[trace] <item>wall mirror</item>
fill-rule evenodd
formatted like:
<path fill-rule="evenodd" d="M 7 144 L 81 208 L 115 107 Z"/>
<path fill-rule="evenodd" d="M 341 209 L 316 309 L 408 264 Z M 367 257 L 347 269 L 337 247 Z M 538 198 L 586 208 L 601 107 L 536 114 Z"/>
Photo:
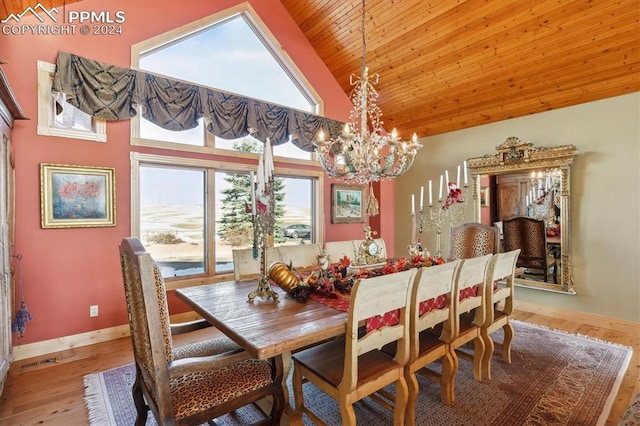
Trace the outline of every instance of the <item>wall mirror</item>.
<path fill-rule="evenodd" d="M 497 224 L 501 230 L 501 242 L 503 249 L 506 244 L 512 245 L 516 239 L 524 252 L 529 245 L 538 247 L 530 250 L 545 253 L 539 261 L 547 263 L 541 267 L 536 267 L 535 254 L 530 254 L 534 262 L 527 265 L 528 256 L 521 255 L 518 262 L 517 285 L 575 295 L 572 274 L 571 251 L 570 196 L 570 166 L 578 152 L 574 145 L 551 147 L 534 147 L 532 143 L 522 141 L 515 137 L 509 137 L 505 142 L 497 146 L 495 152 L 466 160 L 472 176 L 473 200 L 476 221 L 490 225 Z M 540 238 L 532 235 L 534 227 L 544 228 L 545 241 L 540 243 Z M 517 231 L 516 222 L 525 222 L 525 230 Z"/>

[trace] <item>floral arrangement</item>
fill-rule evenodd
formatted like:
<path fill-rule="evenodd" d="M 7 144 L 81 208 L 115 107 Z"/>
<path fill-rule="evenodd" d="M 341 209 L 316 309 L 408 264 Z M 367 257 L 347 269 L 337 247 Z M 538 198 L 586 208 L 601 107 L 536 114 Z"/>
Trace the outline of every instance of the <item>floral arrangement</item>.
<path fill-rule="evenodd" d="M 320 294 L 327 297 L 338 298 L 338 293 L 349 294 L 354 283 L 359 279 L 400 272 L 408 269 L 445 263 L 445 260 L 441 257 L 435 258 L 421 254 L 416 254 L 409 259 L 403 258 L 392 260 L 388 260 L 383 267 L 376 269 L 370 269 L 362 268 L 356 271 L 347 271 L 352 261 L 345 255 L 338 263 L 332 264 L 325 275 L 318 271 L 313 271 L 310 273 L 298 273 L 300 280 L 300 284 L 295 288 L 291 290 L 290 295 L 295 299 L 302 302 L 306 301 L 311 293 Z"/>
<path fill-rule="evenodd" d="M 461 189 L 453 182 L 448 182 L 448 193 L 446 198 L 442 204 L 442 209 L 445 210 L 456 203 L 464 203 L 463 197 L 463 193 Z"/>

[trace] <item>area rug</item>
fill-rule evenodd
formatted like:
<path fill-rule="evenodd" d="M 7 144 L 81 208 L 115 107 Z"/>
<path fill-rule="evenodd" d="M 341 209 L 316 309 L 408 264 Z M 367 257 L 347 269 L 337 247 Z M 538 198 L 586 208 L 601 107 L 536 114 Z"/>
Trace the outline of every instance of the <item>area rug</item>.
<path fill-rule="evenodd" d="M 631 402 L 630 405 L 625 412 L 620 422 L 619 421 L 619 426 L 640 426 L 640 394 L 639 392 Z"/>
<path fill-rule="evenodd" d="M 552 330 L 523 322 L 513 321 L 515 332 L 512 348 L 512 364 L 506 364 L 501 357 L 501 346 L 496 345 L 492 362 L 492 379 L 478 382 L 473 379 L 471 364 L 461 358 L 456 383 L 456 402 L 452 407 L 440 404 L 438 385 L 419 377 L 421 390 L 417 406 L 417 424 L 422 425 L 604 425 L 632 354 L 631 348 Z M 91 426 L 133 425 L 136 414 L 131 395 L 131 388 L 135 374 L 133 364 L 85 376 L 85 396 Z M 337 403 L 309 382 L 304 387 L 305 403 L 330 425 L 341 425 Z M 358 424 L 379 425 L 392 424 L 392 414 L 367 398 L 355 405 Z M 262 416 L 257 408 L 247 407 L 217 420 L 224 425 L 237 425 L 255 422 Z M 502 330 L 491 335 L 497 343 L 502 341 Z M 147 426 L 156 425 L 155 421 L 149 417 Z M 314 424 L 305 416 L 305 426 Z"/>

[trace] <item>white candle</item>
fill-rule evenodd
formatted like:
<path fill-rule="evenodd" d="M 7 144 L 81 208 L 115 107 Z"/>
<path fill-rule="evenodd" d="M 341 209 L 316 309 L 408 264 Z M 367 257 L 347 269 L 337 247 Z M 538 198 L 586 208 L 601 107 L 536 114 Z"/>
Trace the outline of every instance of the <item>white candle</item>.
<path fill-rule="evenodd" d="M 421 186 L 420 193 L 420 202 L 419 207 L 420 205 L 420 211 L 424 210 L 423 209 L 424 203 L 423 204 L 424 198 L 424 188 L 425 187 Z"/>
<path fill-rule="evenodd" d="M 459 189 L 460 187 L 460 183 L 461 171 L 461 167 L 459 164 L 457 167 L 457 174 L 456 185 Z"/>
<path fill-rule="evenodd" d="M 265 187 L 265 176 L 264 161 L 263 154 L 259 154 L 259 158 L 257 170 L 257 187 L 256 191 L 259 197 L 263 194 Z"/>
<path fill-rule="evenodd" d="M 525 197 L 525 205 L 528 206 L 529 204 L 529 197 L 527 194 Z"/>
<path fill-rule="evenodd" d="M 256 213 L 256 205 L 255 192 L 254 179 L 255 175 L 253 171 L 250 171 L 250 184 L 251 204 L 251 212 L 254 217 Z"/>
<path fill-rule="evenodd" d="M 428 197 L 429 206 L 431 206 L 433 205 L 432 198 L 432 182 L 430 179 L 428 182 L 429 199 Z"/>
<path fill-rule="evenodd" d="M 273 161 L 272 151 L 271 147 L 270 138 L 267 138 L 265 143 L 264 156 L 265 166 L 264 170 L 265 178 L 265 182 L 269 180 L 273 175 L 274 170 Z"/>
<path fill-rule="evenodd" d="M 467 162 L 468 161 L 464 160 L 463 165 L 464 173 L 463 171 L 464 177 L 464 183 L 465 187 L 468 183 L 467 166 Z"/>
<path fill-rule="evenodd" d="M 442 200 L 443 192 L 443 175 L 440 175 L 439 193 L 439 200 Z"/>
<path fill-rule="evenodd" d="M 415 196 L 416 195 L 412 194 L 411 199 L 412 204 L 411 205 L 411 214 L 412 216 L 415 215 Z"/>
<path fill-rule="evenodd" d="M 449 189 L 449 177 L 448 170 L 445 170 L 445 190 L 448 195 Z"/>

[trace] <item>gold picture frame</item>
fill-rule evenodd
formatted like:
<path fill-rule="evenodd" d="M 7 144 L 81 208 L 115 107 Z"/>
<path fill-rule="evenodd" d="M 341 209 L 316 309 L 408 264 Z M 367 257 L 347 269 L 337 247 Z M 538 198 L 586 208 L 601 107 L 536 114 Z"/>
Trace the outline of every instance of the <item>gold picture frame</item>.
<path fill-rule="evenodd" d="M 365 199 L 366 195 L 364 186 L 354 185 L 346 185 L 332 184 L 332 198 L 331 221 L 336 224 L 345 223 L 356 223 L 365 221 Z"/>
<path fill-rule="evenodd" d="M 41 202 L 41 228 L 99 227 L 115 226 L 115 168 L 81 166 L 41 163 L 40 168 Z"/>

